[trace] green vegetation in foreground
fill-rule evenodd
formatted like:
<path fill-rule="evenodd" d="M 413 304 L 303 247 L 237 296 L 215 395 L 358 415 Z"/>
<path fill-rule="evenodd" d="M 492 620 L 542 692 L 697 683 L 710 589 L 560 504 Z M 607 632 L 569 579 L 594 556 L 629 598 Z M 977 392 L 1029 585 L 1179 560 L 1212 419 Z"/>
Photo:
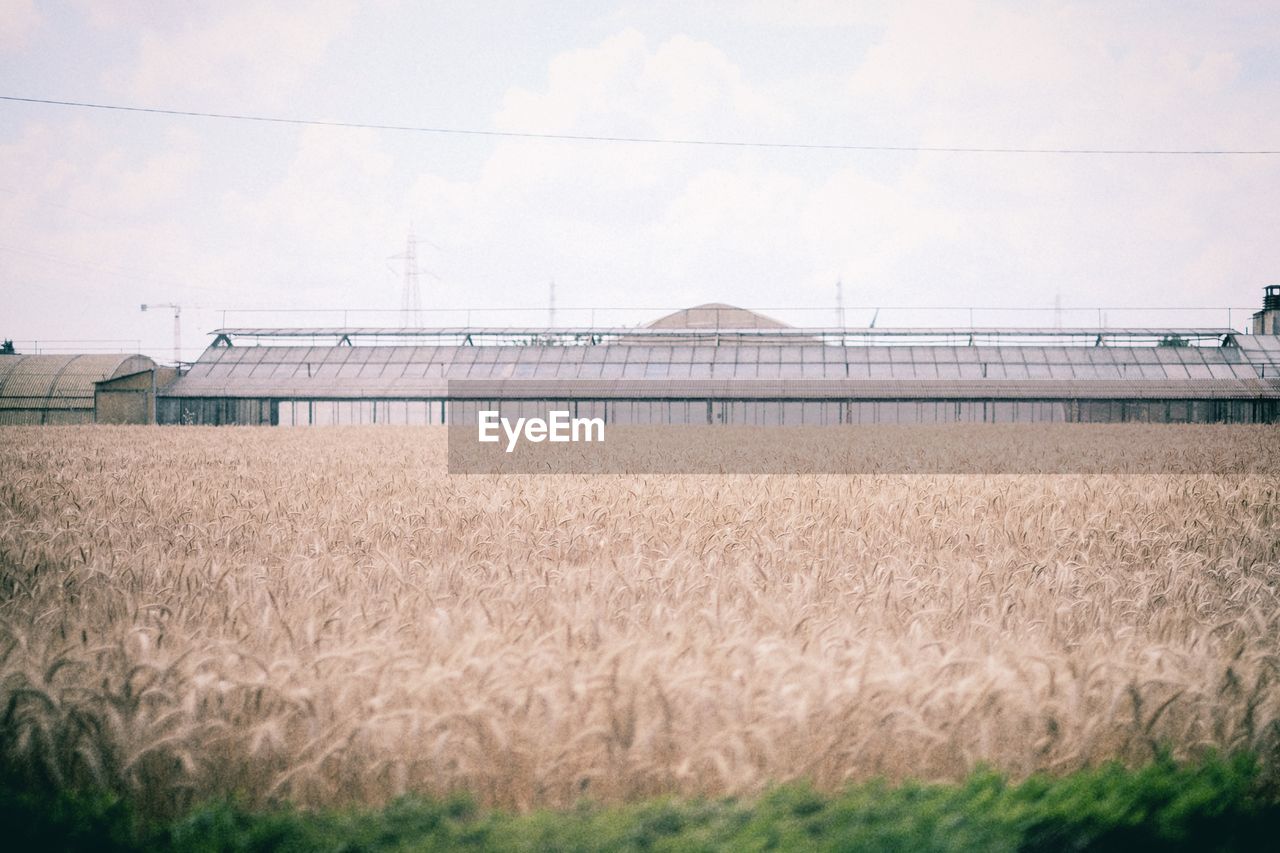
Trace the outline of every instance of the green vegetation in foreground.
<path fill-rule="evenodd" d="M 829 796 L 799 784 L 783 785 L 753 800 L 690 801 L 663 799 L 636 804 L 521 815 L 477 809 L 465 797 L 438 802 L 406 797 L 381 810 L 349 810 L 251 812 L 231 803 L 210 803 L 166 824 L 143 826 L 119 798 L 64 794 L 48 799 L 7 787 L 0 791 L 0 820 L 7 849 L 236 851 L 557 850 L 699 851 L 704 850 L 845 850 L 958 851 L 981 850 L 1247 850 L 1268 848 L 1280 834 L 1280 801 L 1260 788 L 1258 766 L 1251 757 L 1243 756 L 1179 765 L 1165 757 L 1134 771 L 1113 764 L 1060 778 L 1036 777 L 1016 785 L 991 772 L 976 772 L 963 785 L 865 783 Z"/>

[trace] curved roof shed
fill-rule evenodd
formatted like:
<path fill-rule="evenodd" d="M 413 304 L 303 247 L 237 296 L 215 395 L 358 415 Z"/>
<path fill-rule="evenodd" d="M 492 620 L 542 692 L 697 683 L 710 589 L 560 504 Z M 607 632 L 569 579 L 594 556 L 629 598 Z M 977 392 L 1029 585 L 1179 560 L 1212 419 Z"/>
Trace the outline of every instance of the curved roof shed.
<path fill-rule="evenodd" d="M 60 354 L 56 355 L 0 355 L 0 424 L 74 424 L 93 423 L 95 419 L 95 383 L 152 369 L 156 366 L 151 358 L 140 355 L 118 354 Z"/>

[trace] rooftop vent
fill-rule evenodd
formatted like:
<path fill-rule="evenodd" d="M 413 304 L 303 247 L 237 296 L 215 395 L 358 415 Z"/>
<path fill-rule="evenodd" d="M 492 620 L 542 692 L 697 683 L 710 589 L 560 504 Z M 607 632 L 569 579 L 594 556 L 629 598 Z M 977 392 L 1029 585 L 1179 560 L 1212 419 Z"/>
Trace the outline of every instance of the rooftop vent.
<path fill-rule="evenodd" d="M 1280 335 L 1280 285 L 1265 285 L 1263 309 L 1254 314 L 1252 320 L 1252 335 Z"/>
<path fill-rule="evenodd" d="M 1264 300 L 1263 311 L 1274 310 L 1280 310 L 1280 284 L 1276 285 L 1269 285 L 1264 288 Z"/>

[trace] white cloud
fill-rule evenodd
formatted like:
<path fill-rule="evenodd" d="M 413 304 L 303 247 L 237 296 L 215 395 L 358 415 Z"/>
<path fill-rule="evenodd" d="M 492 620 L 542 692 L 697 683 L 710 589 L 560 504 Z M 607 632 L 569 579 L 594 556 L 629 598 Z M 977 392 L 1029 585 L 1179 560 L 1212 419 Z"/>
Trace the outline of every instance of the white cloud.
<path fill-rule="evenodd" d="M 108 223 L 168 216 L 173 205 L 189 203 L 205 153 L 198 137 L 186 130 L 168 131 L 144 157 L 120 147 L 105 147 L 101 134 L 84 120 L 56 129 L 44 124 L 28 125 L 16 140 L 0 147 L 0 182 L 8 191 L 9 205 L 0 204 L 1 215 L 12 215 L 12 224 L 27 229 L 48 225 L 63 233 L 75 234 L 82 228 L 100 228 Z"/>
<path fill-rule="evenodd" d="M 1107 302 L 1118 282 L 1159 281 L 1162 301 L 1215 302 L 1211 288 L 1231 274 L 1203 275 L 1229 256 L 1216 244 L 1233 240 L 1197 211 L 1231 196 L 1264 207 L 1266 163 L 1091 159 L 1028 155 L 846 155 L 817 165 L 807 157 L 602 144 L 510 141 L 499 143 L 475 180 L 421 176 L 409 206 L 431 208 L 432 229 L 462 258 L 470 245 L 497 248 L 541 274 L 593 271 L 600 300 L 649 288 L 674 298 L 723 299 L 754 304 L 826 301 L 838 275 L 865 300 L 1051 304 L 1054 292 L 1065 292 L 1068 304 Z M 1212 103 L 1235 91 L 1240 61 L 1229 50 L 1147 42 L 1100 29 L 1068 8 L 1048 15 L 986 5 L 930 16 L 911 6 L 887 14 L 879 40 L 859 64 L 839 113 L 847 123 L 872 127 L 884 118 L 934 144 L 1054 145 L 1117 144 L 1174 136 L 1192 129 L 1168 119 L 1188 103 L 1222 118 L 1213 131 L 1223 135 L 1237 109 Z M 680 35 L 654 45 L 636 31 L 625 31 L 590 48 L 566 52 L 550 61 L 545 87 L 512 89 L 495 121 L 502 129 L 584 134 L 602 129 L 640 135 L 706 135 L 755 139 L 783 114 L 774 88 L 766 98 L 722 50 Z M 1228 264 L 1241 277 L 1258 264 L 1257 254 Z M 1240 209 L 1217 204 L 1226 219 L 1245 218 Z"/>
<path fill-rule="evenodd" d="M 546 89 L 540 92 L 515 86 L 505 95 L 503 107 L 495 117 L 495 125 L 502 130 L 561 133 L 581 128 L 580 119 L 584 114 L 633 121 L 637 118 L 634 104 L 619 100 L 619 94 L 629 89 L 641 70 L 646 53 L 646 40 L 640 32 L 629 30 L 604 40 L 596 47 L 568 51 L 553 58 L 549 64 Z"/>
<path fill-rule="evenodd" d="M 249 251 L 240 256 L 250 269 L 257 268 L 256 278 L 281 272 L 280 252 L 293 267 L 299 254 L 314 250 L 320 258 L 343 252 L 375 251 L 404 227 L 399 221 L 400 208 L 387 179 L 393 163 L 378 133 L 371 130 L 312 127 L 301 130 L 293 159 L 278 182 L 259 194 L 229 193 L 222 199 L 222 214 L 229 220 L 239 223 L 255 236 L 245 244 Z"/>
<path fill-rule="evenodd" d="M 43 17 L 36 8 L 33 0 L 0 0 L 0 50 L 15 50 L 25 47 L 30 36 L 43 22 Z"/>
<path fill-rule="evenodd" d="M 83 118 L 55 126 L 31 124 L 15 139 L 0 146 L 0 224 L 5 236 L 0 242 L 0 267 L 8 283 L 6 315 L 17 327 L 8 333 L 17 338 L 141 338 L 164 346 L 156 352 L 167 352 L 168 325 L 139 322 L 137 303 L 176 300 L 191 308 L 215 281 L 223 293 L 233 293 L 227 255 L 192 224 L 200 221 L 198 181 L 205 154 L 197 137 L 184 131 L 167 134 L 144 155 L 107 142 L 100 128 Z M 189 336 L 187 356 L 194 356 L 204 342 Z"/>
<path fill-rule="evenodd" d="M 665 130 L 675 133 L 697 130 L 713 131 L 724 122 L 737 127 L 743 124 L 774 124 L 785 118 L 782 108 L 745 82 L 740 68 L 714 45 L 679 34 L 665 42 L 646 60 L 637 88 L 649 96 L 649 101 Z"/>
<path fill-rule="evenodd" d="M 744 80 L 741 70 L 715 45 L 683 35 L 676 35 L 650 50 L 645 36 L 633 29 L 606 39 L 596 47 L 565 52 L 550 61 L 546 88 L 538 92 L 518 86 L 509 91 L 494 123 L 503 130 L 587 134 L 669 136 L 715 131 L 782 121 L 784 110 Z"/>
<path fill-rule="evenodd" d="M 129 219 L 142 215 L 164 215 L 173 204 L 188 203 L 193 193 L 195 176 L 203 161 L 203 154 L 197 137 L 187 131 L 172 131 L 165 135 L 166 145 L 140 163 L 129 153 L 120 149 L 107 150 L 92 166 L 92 176 L 84 176 L 67 186 L 68 203 L 78 210 L 91 213 L 101 219 Z"/>
<path fill-rule="evenodd" d="M 994 146 L 1191 147 L 1200 144 L 1225 144 L 1244 138 L 1231 133 L 1246 105 L 1230 97 L 1241 63 L 1233 49 L 1160 26 L 1160 21 L 1135 22 L 1117 18 L 1106 9 L 1062 4 L 1011 5 L 965 1 L 927 6 L 906 3 L 890 19 L 849 80 L 850 108 L 892 114 L 921 134 L 925 144 Z"/>
<path fill-rule="evenodd" d="M 395 306 L 400 284 L 387 266 L 411 222 L 424 238 L 422 265 L 441 277 L 426 285 L 429 306 L 544 305 L 547 280 L 556 278 L 561 305 L 677 305 L 715 299 L 756 307 L 832 304 L 834 278 L 843 276 L 847 303 L 965 302 L 1051 305 L 1057 291 L 1068 305 L 1126 302 L 1250 304 L 1280 266 L 1280 211 L 1269 198 L 1280 174 L 1277 158 L 1104 158 L 1028 155 L 826 153 L 539 140 L 423 137 L 329 128 L 269 129 L 202 123 L 125 122 L 104 114 L 48 112 L 0 141 L 0 222 L 17 251 L 0 256 L 8 280 L 40 283 L 31 299 L 63 301 L 15 310 L 16 321 L 79 326 L 86 338 L 116 302 L 121 329 L 139 319 L 123 312 L 138 299 L 206 299 L 173 283 L 198 278 L 216 289 L 215 304 Z M 506 81 L 506 96 L 488 104 L 496 129 L 553 133 L 940 144 L 1275 147 L 1280 121 L 1268 104 L 1276 73 L 1265 61 L 1276 27 L 1201 13 L 1171 22 L 1108 7 L 1002 4 L 848 6 L 796 3 L 746 11 L 797 28 L 836 27 L 858 45 L 838 62 L 815 61 L 782 70 L 761 27 L 698 26 L 697 36 L 630 29 L 537 60 L 540 73 Z M 131 100 L 256 107 L 327 78 L 353 11 L 348 6 L 300 7 L 208 6 L 189 21 L 165 8 L 148 26 L 142 49 L 111 76 Z M 149 7 L 131 4 L 96 22 L 116 35 L 135 31 Z M 843 37 L 803 32 L 790 44 L 822 45 Z M 393 97 L 372 112 L 394 118 L 401 104 Z"/>
<path fill-rule="evenodd" d="M 775 26 L 816 28 L 847 27 L 881 24 L 890 10 L 901 5 L 901 0 L 861 0 L 854 2 L 847 0 L 789 0 L 785 3 L 774 0 L 755 0 L 742 5 L 740 13 L 745 20 L 753 23 Z"/>
<path fill-rule="evenodd" d="M 590 233 L 593 240 L 574 246 L 585 268 L 603 268 L 627 290 L 638 286 L 699 297 L 761 302 L 808 301 L 816 288 L 824 299 L 835 277 L 883 282 L 891 280 L 902 257 L 957 238 L 962 232 L 959 213 L 914 170 L 886 176 L 851 165 L 811 169 L 802 155 L 784 162 L 718 148 L 710 157 L 698 150 L 580 144 L 511 142 L 500 144 L 471 188 L 443 180 L 419 183 L 434 193 L 446 231 L 464 235 L 448 223 L 496 223 L 493 229 L 471 227 L 464 233 L 486 241 L 547 218 L 549 205 L 559 204 L 561 227 L 545 236 L 554 242 L 567 233 Z M 628 132 L 655 136 L 707 127 L 718 138 L 756 138 L 785 112 L 747 83 L 741 70 L 715 47 L 679 35 L 651 48 L 640 34 L 626 31 L 593 48 L 566 53 L 551 61 L 546 89 L 511 91 L 498 118 L 500 128 L 589 133 L 589 128 L 626 126 Z"/>
<path fill-rule="evenodd" d="M 108 86 L 142 103 L 170 103 L 175 96 L 198 97 L 201 104 L 218 103 L 243 107 L 284 105 L 304 82 L 325 55 L 332 42 L 347 30 L 359 6 L 352 0 L 326 0 L 322 2 L 269 2 L 225 5 L 216 3 L 190 19 L 144 30 L 140 38 L 136 57 L 127 65 L 118 67 L 107 74 Z"/>
<path fill-rule="evenodd" d="M 1031 6 L 967 2 L 932 7 L 904 6 L 889 17 L 882 33 L 850 78 L 848 109 L 876 115 L 890 113 L 923 144 L 1016 147 L 1190 148 L 1254 148 L 1280 137 L 1280 121 L 1261 105 L 1258 91 L 1240 83 L 1243 50 L 1265 36 L 1243 24 L 1201 32 L 1177 22 L 1128 18 L 1108 8 L 1052 4 Z M 953 241 L 935 244 L 938 259 L 951 258 L 933 274 L 963 292 L 988 293 L 997 281 L 1019 289 L 1001 294 L 1001 299 L 1043 301 L 1055 289 L 1067 290 L 1073 300 L 1103 303 L 1144 291 L 1152 304 L 1216 302 L 1258 270 L 1280 261 L 1269 242 L 1246 244 L 1241 235 L 1255 233 L 1257 220 L 1275 221 L 1264 191 L 1279 175 L 1275 164 L 1266 158 L 1104 157 L 933 154 L 920 157 L 914 173 L 928 190 L 917 199 L 921 212 L 952 210 L 960 223 Z M 1221 247 L 1230 242 L 1240 247 L 1234 258 Z"/>

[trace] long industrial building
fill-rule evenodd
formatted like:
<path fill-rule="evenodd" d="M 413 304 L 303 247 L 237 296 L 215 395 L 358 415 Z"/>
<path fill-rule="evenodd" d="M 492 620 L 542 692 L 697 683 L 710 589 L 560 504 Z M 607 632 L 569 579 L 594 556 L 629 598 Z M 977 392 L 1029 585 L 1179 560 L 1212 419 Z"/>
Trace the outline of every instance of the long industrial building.
<path fill-rule="evenodd" d="M 283 425 L 470 423 L 478 409 L 496 409 L 509 416 L 543 411 L 552 406 L 617 424 L 823 424 L 986 422 L 1201 422 L 1276 423 L 1280 418 L 1280 335 L 1274 334 L 1280 310 L 1280 286 L 1270 286 L 1250 335 L 1226 328 L 796 328 L 733 306 L 710 304 L 675 313 L 641 328 L 223 328 L 192 369 L 161 391 L 157 411 L 160 423 Z"/>
<path fill-rule="evenodd" d="M 1280 285 L 1271 285 L 1247 335 L 1229 328 L 800 328 L 726 304 L 704 305 L 670 314 L 640 328 L 373 328 L 220 328 L 199 360 L 180 373 L 139 355 L 0 355 L 0 424 L 139 423 L 228 425 L 441 424 L 473 422 L 479 409 L 496 409 L 507 417 L 562 409 L 615 424 L 825 424 L 988 422 L 1125 422 L 1280 423 Z"/>

